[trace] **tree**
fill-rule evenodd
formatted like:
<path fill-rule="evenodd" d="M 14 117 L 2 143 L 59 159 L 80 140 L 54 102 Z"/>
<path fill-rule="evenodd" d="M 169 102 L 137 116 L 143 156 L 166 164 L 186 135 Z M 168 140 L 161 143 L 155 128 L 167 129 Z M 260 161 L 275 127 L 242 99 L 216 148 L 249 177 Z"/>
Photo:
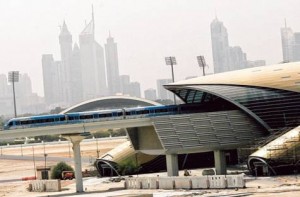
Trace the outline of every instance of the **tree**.
<path fill-rule="evenodd" d="M 129 175 L 137 173 L 139 170 L 140 166 L 138 166 L 135 160 L 131 157 L 132 158 L 128 158 L 119 163 L 117 168 L 119 173 L 122 175 Z"/>
<path fill-rule="evenodd" d="M 0 129 L 3 129 L 3 127 L 6 121 L 3 116 L 0 116 Z"/>
<path fill-rule="evenodd" d="M 51 176 L 52 179 L 60 179 L 64 178 L 62 176 L 62 172 L 65 171 L 70 171 L 74 172 L 73 168 L 69 165 L 64 162 L 60 162 L 54 166 Z"/>

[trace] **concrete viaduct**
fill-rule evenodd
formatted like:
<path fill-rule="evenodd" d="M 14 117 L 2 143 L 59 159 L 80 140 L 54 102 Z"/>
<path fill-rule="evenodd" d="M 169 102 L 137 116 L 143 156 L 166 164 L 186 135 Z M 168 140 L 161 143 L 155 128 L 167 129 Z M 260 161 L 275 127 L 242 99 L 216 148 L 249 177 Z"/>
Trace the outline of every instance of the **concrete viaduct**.
<path fill-rule="evenodd" d="M 71 141 L 73 146 L 75 170 L 76 182 L 76 192 L 83 192 L 83 186 L 81 170 L 81 163 L 80 144 L 81 140 L 91 133 L 104 129 L 117 128 L 126 128 L 128 137 L 132 145 L 135 150 L 146 154 L 155 155 L 166 155 L 167 169 L 168 176 L 178 176 L 178 154 L 201 152 L 214 151 L 216 174 L 226 174 L 226 166 L 224 150 L 237 148 L 249 144 L 253 144 L 253 140 L 264 135 L 265 129 L 255 121 L 246 113 L 240 110 L 222 110 L 224 111 L 213 112 L 182 114 L 143 118 L 102 121 L 79 124 L 72 124 L 53 126 L 0 131 L 0 138 L 13 138 L 46 135 L 60 134 L 65 138 Z M 143 99 L 120 96 L 114 96 L 91 100 L 78 104 L 60 113 L 90 111 L 108 109 L 118 109 L 126 107 L 147 106 L 160 104 Z"/>

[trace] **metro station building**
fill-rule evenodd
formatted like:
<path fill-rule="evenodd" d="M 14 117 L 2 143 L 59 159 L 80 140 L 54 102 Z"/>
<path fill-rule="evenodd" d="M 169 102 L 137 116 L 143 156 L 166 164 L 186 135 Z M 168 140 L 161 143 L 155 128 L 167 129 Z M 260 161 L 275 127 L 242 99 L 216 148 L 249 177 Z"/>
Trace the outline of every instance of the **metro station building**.
<path fill-rule="evenodd" d="M 136 128 L 127 128 L 129 138 L 135 150 L 142 153 L 154 155 L 162 154 L 166 156 L 166 163 L 169 175 L 176 175 L 178 168 L 178 155 L 214 151 L 214 160 L 217 174 L 226 174 L 226 162 L 225 154 L 226 150 L 239 149 L 247 149 L 251 154 L 248 160 L 249 170 L 253 173 L 273 175 L 299 170 L 300 154 L 300 133 L 298 128 L 300 121 L 300 62 L 258 67 L 195 78 L 166 85 L 165 88 L 177 95 L 191 112 L 187 114 L 181 114 L 152 118 L 153 126 Z"/>
<path fill-rule="evenodd" d="M 247 163 L 250 171 L 255 174 L 278 175 L 276 174 L 295 172 L 299 170 L 300 154 L 300 129 L 298 128 L 300 120 L 300 62 L 258 67 L 195 78 L 166 85 L 166 89 L 174 93 L 183 103 L 180 107 L 184 108 L 185 113 L 180 113 L 172 115 L 147 117 L 146 124 L 137 126 L 127 126 L 126 129 L 129 140 L 128 144 L 111 151 L 98 160 L 97 164 L 99 172 L 104 171 L 101 167 L 110 162 L 118 162 L 127 156 L 138 155 L 139 164 L 150 170 L 158 165 L 160 155 L 165 158 L 164 162 L 169 176 L 178 176 L 178 169 L 183 168 L 185 163 L 191 162 L 191 155 L 195 156 L 193 162 L 201 163 L 208 159 L 213 160 L 217 174 L 226 174 L 226 154 L 232 150 L 247 150 L 249 155 Z M 97 106 L 107 102 L 113 107 L 117 102 L 120 109 L 123 105 L 120 98 L 115 100 L 97 101 Z M 91 111 L 91 106 L 95 105 L 95 101 L 77 106 L 75 111 L 84 111 L 87 105 Z M 156 105 L 145 101 L 139 106 Z M 136 99 L 124 99 L 133 105 Z M 204 153 L 211 152 L 212 158 Z"/>
<path fill-rule="evenodd" d="M 261 174 L 265 168 L 267 174 L 276 174 L 285 173 L 292 169 L 298 172 L 300 157 L 299 147 L 300 143 L 299 137 L 300 135 L 298 127 L 300 122 L 300 62 L 296 63 L 289 63 L 270 66 L 257 67 L 253 68 L 201 77 L 179 82 L 165 86 L 169 90 L 176 94 L 185 103 L 197 106 L 199 110 L 204 112 L 205 117 L 201 127 L 193 129 L 199 131 L 199 142 L 203 138 L 207 138 L 208 142 L 207 147 L 213 147 L 219 150 L 224 150 L 228 146 L 236 146 L 236 148 L 251 147 L 256 150 L 249 158 L 248 163 L 250 171 L 259 170 Z M 203 125 L 211 129 L 210 135 L 215 134 L 215 138 L 208 138 L 206 132 L 203 133 Z M 235 115 L 229 115 L 233 113 L 246 115 L 243 118 L 239 118 Z M 211 113 L 218 113 L 218 116 L 214 118 L 209 118 Z M 248 142 L 250 146 L 244 146 L 242 142 Z M 247 126 L 245 119 L 245 118 L 249 119 Z M 260 169 L 257 166 L 265 166 Z M 219 119 L 226 119 L 227 121 L 221 120 Z M 190 138 L 189 143 L 193 140 Z M 258 145 L 258 137 L 260 141 Z"/>

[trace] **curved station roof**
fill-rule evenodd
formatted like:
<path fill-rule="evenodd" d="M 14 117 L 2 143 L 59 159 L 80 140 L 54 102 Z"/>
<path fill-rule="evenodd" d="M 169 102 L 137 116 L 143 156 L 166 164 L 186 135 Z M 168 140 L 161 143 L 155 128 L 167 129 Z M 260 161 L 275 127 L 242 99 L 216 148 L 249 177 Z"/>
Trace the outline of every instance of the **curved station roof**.
<path fill-rule="evenodd" d="M 186 103 L 194 103 L 203 104 L 203 106 L 210 104 L 214 106 L 221 100 L 226 100 L 221 104 L 224 106 L 229 105 L 226 102 L 234 105 L 248 114 L 256 120 L 269 131 L 278 129 L 289 126 L 293 127 L 298 126 L 300 114 L 300 62 L 296 62 L 294 63 L 278 64 L 278 65 L 258 67 L 206 76 L 200 77 L 165 85 L 166 88 L 173 92 Z"/>
<path fill-rule="evenodd" d="M 300 62 L 295 62 L 291 63 L 279 64 L 276 65 L 257 67 L 235 71 L 233 71 L 200 77 L 178 82 L 172 84 L 166 85 L 166 87 L 179 86 L 200 85 L 231 85 L 250 86 L 265 87 L 286 90 L 298 92 L 300 91 Z"/>
<path fill-rule="evenodd" d="M 61 112 L 61 114 L 75 112 L 93 111 L 97 110 L 114 109 L 128 108 L 142 106 L 161 105 L 159 103 L 152 101 L 140 98 L 124 96 L 110 96 L 108 97 L 104 97 L 93 99 L 86 101 L 82 102 L 67 109 Z"/>

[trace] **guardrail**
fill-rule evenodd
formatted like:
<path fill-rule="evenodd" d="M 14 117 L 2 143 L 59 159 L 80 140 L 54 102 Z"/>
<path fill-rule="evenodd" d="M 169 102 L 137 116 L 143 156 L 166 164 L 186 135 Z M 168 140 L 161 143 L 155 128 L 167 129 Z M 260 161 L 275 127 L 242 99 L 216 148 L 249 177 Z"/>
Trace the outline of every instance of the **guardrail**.
<path fill-rule="evenodd" d="M 126 178 L 124 183 L 126 189 L 210 189 L 233 188 L 245 188 L 245 181 L 243 175 L 214 175 L 212 176 L 203 176 L 195 177 L 197 176 L 185 177 L 148 177 L 130 178 Z"/>

